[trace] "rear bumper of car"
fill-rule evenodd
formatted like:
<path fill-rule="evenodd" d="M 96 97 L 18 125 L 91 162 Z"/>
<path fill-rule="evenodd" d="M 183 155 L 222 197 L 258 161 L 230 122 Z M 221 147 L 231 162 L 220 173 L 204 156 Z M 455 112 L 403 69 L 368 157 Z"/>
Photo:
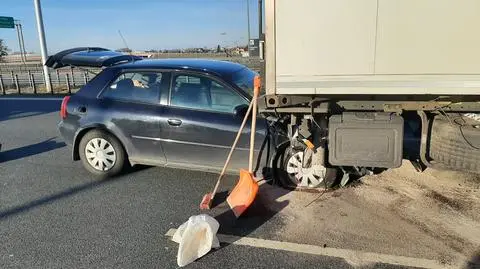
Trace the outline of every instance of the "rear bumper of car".
<path fill-rule="evenodd" d="M 65 143 L 70 146 L 73 145 L 74 138 L 75 134 L 75 130 L 73 125 L 69 124 L 64 121 L 62 121 L 58 123 L 57 128 L 60 134 L 60 135 Z"/>

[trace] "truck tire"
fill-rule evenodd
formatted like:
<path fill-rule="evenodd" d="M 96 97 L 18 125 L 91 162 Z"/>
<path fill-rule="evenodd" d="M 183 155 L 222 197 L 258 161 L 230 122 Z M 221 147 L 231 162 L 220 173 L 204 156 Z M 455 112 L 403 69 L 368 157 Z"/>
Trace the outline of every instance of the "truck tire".
<path fill-rule="evenodd" d="M 430 150 L 429 155 L 434 161 L 454 170 L 477 173 L 480 173 L 480 122 L 464 116 L 458 115 L 449 116 L 437 115 L 433 121 L 431 131 Z"/>

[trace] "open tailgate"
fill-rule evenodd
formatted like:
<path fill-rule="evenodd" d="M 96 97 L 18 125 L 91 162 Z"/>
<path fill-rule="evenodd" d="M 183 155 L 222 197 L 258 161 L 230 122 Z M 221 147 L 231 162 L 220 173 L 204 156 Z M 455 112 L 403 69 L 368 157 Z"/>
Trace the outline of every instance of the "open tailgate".
<path fill-rule="evenodd" d="M 95 47 L 79 47 L 61 51 L 54 55 L 49 56 L 45 64 L 47 67 L 54 68 L 59 68 L 67 66 L 82 67 L 108 67 L 117 64 L 135 61 L 143 59 L 141 56 L 128 55 L 103 48 Z"/>

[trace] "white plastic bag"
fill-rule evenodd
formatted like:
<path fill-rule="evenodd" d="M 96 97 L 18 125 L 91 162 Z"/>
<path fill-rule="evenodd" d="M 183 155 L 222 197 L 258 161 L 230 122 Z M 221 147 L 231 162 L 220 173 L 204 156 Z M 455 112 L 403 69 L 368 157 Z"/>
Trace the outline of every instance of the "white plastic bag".
<path fill-rule="evenodd" d="M 191 216 L 188 221 L 182 224 L 177 230 L 173 236 L 172 241 L 179 243 L 179 247 L 177 257 L 177 264 L 181 267 L 185 266 L 206 254 L 213 248 L 217 248 L 220 247 L 219 241 L 216 235 L 219 228 L 219 224 L 217 220 L 210 216 L 202 213 L 201 215 Z"/>

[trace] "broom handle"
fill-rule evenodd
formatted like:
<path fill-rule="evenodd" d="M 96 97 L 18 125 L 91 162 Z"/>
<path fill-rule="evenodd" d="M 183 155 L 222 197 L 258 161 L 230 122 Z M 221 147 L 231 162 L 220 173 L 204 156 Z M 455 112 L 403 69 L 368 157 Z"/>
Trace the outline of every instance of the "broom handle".
<path fill-rule="evenodd" d="M 253 106 L 253 100 L 249 105 L 248 109 L 241 125 L 233 144 L 230 150 L 229 154 L 219 177 L 212 193 L 212 198 L 215 194 L 219 186 L 221 178 L 222 178 L 225 173 L 226 169 L 227 168 L 234 150 L 243 130 Z"/>
<path fill-rule="evenodd" d="M 255 77 L 254 88 L 254 93 L 252 102 L 253 104 L 253 110 L 252 117 L 250 142 L 249 161 L 249 173 L 253 173 L 254 148 L 255 135 L 256 131 L 257 106 L 257 101 L 259 93 L 260 83 L 259 77 Z"/>

